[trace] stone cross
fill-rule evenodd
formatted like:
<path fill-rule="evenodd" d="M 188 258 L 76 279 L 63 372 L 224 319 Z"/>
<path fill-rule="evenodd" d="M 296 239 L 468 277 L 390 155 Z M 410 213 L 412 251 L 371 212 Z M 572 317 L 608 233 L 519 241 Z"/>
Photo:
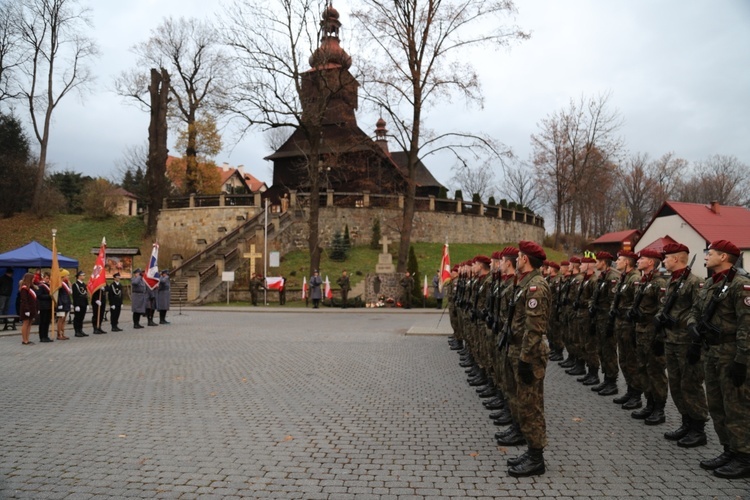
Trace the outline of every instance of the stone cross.
<path fill-rule="evenodd" d="M 387 236 L 384 235 L 379 241 L 379 243 L 383 245 L 382 254 L 386 254 L 389 253 L 388 250 L 388 244 L 390 243 L 387 237 Z"/>
<path fill-rule="evenodd" d="M 255 274 L 256 270 L 256 259 L 261 257 L 264 255 L 256 252 L 255 244 L 250 244 L 250 253 L 244 253 L 242 257 L 250 259 L 250 275 Z"/>

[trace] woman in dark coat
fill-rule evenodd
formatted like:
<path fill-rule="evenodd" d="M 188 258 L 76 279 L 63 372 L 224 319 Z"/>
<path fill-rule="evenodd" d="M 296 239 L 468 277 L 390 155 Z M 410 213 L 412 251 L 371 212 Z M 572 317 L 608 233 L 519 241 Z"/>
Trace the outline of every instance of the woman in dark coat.
<path fill-rule="evenodd" d="M 38 286 L 37 293 L 37 297 L 39 313 L 39 332 L 40 342 L 46 343 L 54 341 L 49 336 L 49 330 L 52 317 L 52 298 L 50 292 L 50 288 L 49 284 L 50 280 L 50 275 L 46 272 L 42 274 L 42 279 Z"/>
<path fill-rule="evenodd" d="M 20 284 L 19 295 L 20 302 L 19 315 L 22 321 L 22 326 L 21 330 L 22 336 L 22 345 L 30 345 L 35 344 L 29 340 L 31 324 L 37 315 L 38 308 L 37 305 L 37 296 L 33 282 L 34 275 L 31 273 L 26 273 L 23 278 Z"/>
<path fill-rule="evenodd" d="M 318 308 L 322 297 L 322 293 L 321 286 L 323 282 L 322 281 L 317 270 L 315 270 L 312 277 L 310 279 L 310 297 L 313 302 L 313 308 Z"/>
<path fill-rule="evenodd" d="M 147 303 L 147 286 L 141 274 L 142 272 L 140 268 L 133 271 L 133 275 L 131 279 L 131 305 L 133 316 L 134 328 L 137 329 L 144 328 L 140 323 L 140 317 L 146 313 Z"/>
<path fill-rule="evenodd" d="M 56 340 L 68 340 L 69 338 L 64 335 L 66 320 L 72 304 L 71 298 L 72 290 L 69 281 L 69 272 L 66 270 L 61 270 L 61 286 L 58 292 L 56 312 L 57 319 Z"/>

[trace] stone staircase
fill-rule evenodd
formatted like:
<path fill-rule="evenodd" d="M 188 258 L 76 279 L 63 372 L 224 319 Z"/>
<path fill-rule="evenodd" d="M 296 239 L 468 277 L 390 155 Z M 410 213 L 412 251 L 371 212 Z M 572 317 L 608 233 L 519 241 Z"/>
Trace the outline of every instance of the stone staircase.
<path fill-rule="evenodd" d="M 182 305 L 197 305 L 214 300 L 218 300 L 218 296 L 223 290 L 222 273 L 237 270 L 243 262 L 243 253 L 247 252 L 250 244 L 255 244 L 258 249 L 262 247 L 264 232 L 264 213 L 261 212 L 209 245 L 202 251 L 186 260 L 172 270 L 171 277 L 171 307 Z M 269 219 L 268 232 L 268 241 L 271 242 L 293 224 L 294 219 L 290 211 Z"/>

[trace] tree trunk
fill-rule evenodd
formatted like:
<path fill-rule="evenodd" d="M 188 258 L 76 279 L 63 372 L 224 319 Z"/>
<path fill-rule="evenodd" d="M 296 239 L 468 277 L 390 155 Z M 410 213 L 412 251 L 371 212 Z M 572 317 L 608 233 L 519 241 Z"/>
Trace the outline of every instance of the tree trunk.
<path fill-rule="evenodd" d="M 166 180 L 165 176 L 167 155 L 167 118 L 168 100 L 170 85 L 170 77 L 166 70 L 162 68 L 161 73 L 155 69 L 151 69 L 151 83 L 149 87 L 150 99 L 149 152 L 147 163 L 146 179 L 148 198 L 147 202 L 148 214 L 146 233 L 146 237 L 152 237 L 156 235 L 158 216 L 166 191 Z"/>
<path fill-rule="evenodd" d="M 309 174 L 310 188 L 309 213 L 308 228 L 309 235 L 308 242 L 308 248 L 310 256 L 310 264 L 309 275 L 320 268 L 321 249 L 319 235 L 320 195 L 320 174 L 319 170 L 321 131 L 319 127 L 311 127 L 308 139 L 310 146 L 310 152 L 307 169 Z"/>
<path fill-rule="evenodd" d="M 195 111 L 191 110 L 187 125 L 188 129 L 188 136 L 186 152 L 186 189 L 187 194 L 196 193 L 200 193 L 202 189 L 198 174 L 197 147 L 197 131 L 195 125 Z"/>

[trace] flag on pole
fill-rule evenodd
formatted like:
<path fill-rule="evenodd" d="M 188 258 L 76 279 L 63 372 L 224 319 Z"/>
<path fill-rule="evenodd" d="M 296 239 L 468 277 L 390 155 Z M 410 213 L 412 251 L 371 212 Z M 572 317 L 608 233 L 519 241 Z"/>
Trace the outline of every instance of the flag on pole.
<path fill-rule="evenodd" d="M 52 263 L 50 277 L 50 293 L 53 299 L 53 305 L 52 310 L 55 311 L 58 300 L 59 289 L 61 288 L 62 284 L 61 270 L 60 269 L 58 260 L 55 236 L 53 234 L 52 251 Z"/>
<path fill-rule="evenodd" d="M 266 277 L 266 286 L 267 290 L 281 290 L 283 286 L 283 277 Z"/>
<path fill-rule="evenodd" d="M 306 279 L 306 277 L 303 277 L 302 296 L 301 298 L 303 299 L 307 299 L 308 295 L 308 287 Z"/>
<path fill-rule="evenodd" d="M 144 280 L 151 290 L 155 289 L 158 286 L 159 282 L 158 258 L 159 246 L 156 242 L 155 244 L 154 242 L 151 256 L 144 276 Z"/>
<path fill-rule="evenodd" d="M 325 285 L 325 297 L 329 299 L 332 299 L 332 295 L 333 296 L 329 280 L 327 275 L 326 274 Z"/>
<path fill-rule="evenodd" d="M 423 294 L 426 299 L 429 296 L 428 287 L 427 277 L 425 273 L 424 279 L 423 290 Z"/>
<path fill-rule="evenodd" d="M 439 286 L 441 293 L 446 282 L 450 281 L 450 273 L 451 269 L 450 264 L 449 250 L 449 246 L 447 242 L 443 248 L 443 253 L 441 262 Z"/>
<path fill-rule="evenodd" d="M 103 237 L 100 249 L 87 286 L 89 293 L 93 295 L 94 292 L 106 285 L 106 275 L 105 271 L 106 253 L 106 239 Z"/>

